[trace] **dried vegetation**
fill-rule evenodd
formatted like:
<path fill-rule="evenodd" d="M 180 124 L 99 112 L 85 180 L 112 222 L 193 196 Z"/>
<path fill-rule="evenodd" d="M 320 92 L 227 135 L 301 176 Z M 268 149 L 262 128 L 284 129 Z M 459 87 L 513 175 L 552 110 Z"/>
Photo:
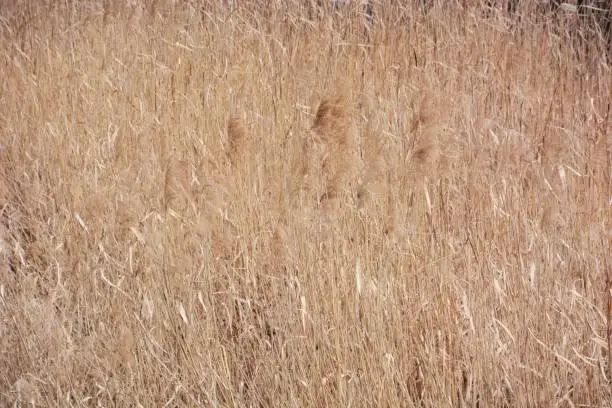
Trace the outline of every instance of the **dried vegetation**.
<path fill-rule="evenodd" d="M 427 11 L 414 4 L 375 5 L 371 23 L 355 2 L 338 9 L 316 9 L 307 2 L 273 2 L 266 7 L 250 2 L 234 7 L 205 3 L 156 1 L 145 7 L 115 1 L 25 2 L 0 8 L 0 375 L 0 405 L 12 406 L 517 406 L 608 406 L 611 402 L 609 366 L 607 281 L 612 265 L 611 67 L 594 39 L 587 52 L 558 33 L 573 29 L 570 13 L 550 23 L 525 16 L 512 21 L 468 1 L 461 6 L 437 2 Z"/>

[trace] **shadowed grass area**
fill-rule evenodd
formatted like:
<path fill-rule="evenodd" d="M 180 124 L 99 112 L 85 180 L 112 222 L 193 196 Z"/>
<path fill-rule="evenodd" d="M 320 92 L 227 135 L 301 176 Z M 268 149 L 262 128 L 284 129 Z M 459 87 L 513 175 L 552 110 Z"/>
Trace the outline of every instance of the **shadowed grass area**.
<path fill-rule="evenodd" d="M 576 25 L 571 12 L 546 20 L 527 6 L 520 21 L 465 1 L 463 7 L 437 4 L 425 11 L 416 4 L 374 5 L 371 23 L 357 1 L 339 8 L 310 6 L 308 2 L 236 5 L 154 2 L 144 8 L 113 1 L 25 2 L 0 8 L 0 336 L 0 401 L 3 406 L 44 406 L 605 406 L 610 404 L 607 277 L 611 266 L 612 169 L 611 74 L 601 37 L 586 50 L 562 34 Z"/>

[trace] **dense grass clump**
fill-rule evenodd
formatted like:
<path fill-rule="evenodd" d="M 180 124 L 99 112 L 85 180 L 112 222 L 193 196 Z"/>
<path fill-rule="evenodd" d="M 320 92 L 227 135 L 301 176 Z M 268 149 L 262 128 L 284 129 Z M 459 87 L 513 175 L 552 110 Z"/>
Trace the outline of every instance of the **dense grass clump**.
<path fill-rule="evenodd" d="M 428 9 L 415 2 L 372 3 L 367 9 L 353 1 L 337 7 L 297 1 L 229 4 L 158 1 L 143 6 L 114 1 L 25 1 L 0 7 L 0 406 L 482 406 L 606 406 L 610 404 L 609 299 L 612 233 L 612 133 L 611 116 L 612 75 L 604 39 L 592 34 L 587 49 L 574 40 L 580 26 L 571 8 L 550 18 L 526 7 L 518 17 L 472 2 L 436 2 Z"/>

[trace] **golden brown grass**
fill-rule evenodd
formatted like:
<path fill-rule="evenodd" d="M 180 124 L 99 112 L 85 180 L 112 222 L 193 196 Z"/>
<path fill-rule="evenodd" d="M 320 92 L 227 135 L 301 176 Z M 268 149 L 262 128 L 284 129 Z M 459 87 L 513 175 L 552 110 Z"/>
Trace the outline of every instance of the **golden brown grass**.
<path fill-rule="evenodd" d="M 228 140 L 228 155 L 233 167 L 237 167 L 241 161 L 246 159 L 245 155 L 247 148 L 247 139 L 246 132 L 239 118 L 234 116 L 229 119 L 227 132 Z"/>
<path fill-rule="evenodd" d="M 113 1 L 31 3 L 7 5 L 0 12 L 0 405 L 5 406 L 568 406 L 610 406 L 606 281 L 610 272 L 612 182 L 611 69 L 595 41 L 587 54 L 564 30 L 575 29 L 570 15 L 548 22 L 527 5 L 520 22 L 465 1 L 461 7 L 439 2 L 425 14 L 412 4 L 375 7 L 375 23 L 365 29 L 360 6 L 315 11 L 298 1 L 236 7 L 157 1 L 143 8 Z"/>

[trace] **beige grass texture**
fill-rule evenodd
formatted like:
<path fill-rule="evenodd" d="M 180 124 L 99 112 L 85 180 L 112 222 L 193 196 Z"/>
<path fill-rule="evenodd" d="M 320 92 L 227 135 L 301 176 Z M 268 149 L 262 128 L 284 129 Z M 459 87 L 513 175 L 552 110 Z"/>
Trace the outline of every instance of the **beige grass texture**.
<path fill-rule="evenodd" d="M 520 20 L 472 2 L 436 2 L 426 11 L 415 2 L 374 3 L 374 22 L 366 24 L 359 2 L 316 10 L 313 2 L 153 2 L 145 4 L 114 1 L 40 2 L 31 0 L 0 6 L 0 406 L 235 407 L 596 407 L 612 405 L 609 369 L 607 277 L 612 266 L 611 66 L 596 35 L 583 45 L 570 12 L 553 18 L 525 5 Z"/>

